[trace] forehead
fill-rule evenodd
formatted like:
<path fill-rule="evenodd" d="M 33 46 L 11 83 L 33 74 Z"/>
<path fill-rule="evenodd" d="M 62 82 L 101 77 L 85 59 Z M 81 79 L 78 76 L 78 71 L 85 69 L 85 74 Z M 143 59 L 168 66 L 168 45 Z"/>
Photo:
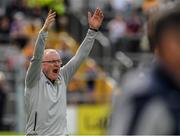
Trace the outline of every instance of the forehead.
<path fill-rule="evenodd" d="M 54 50 L 48 50 L 44 52 L 44 58 L 43 56 L 44 60 L 55 60 L 60 59 L 60 56 L 58 52 Z"/>

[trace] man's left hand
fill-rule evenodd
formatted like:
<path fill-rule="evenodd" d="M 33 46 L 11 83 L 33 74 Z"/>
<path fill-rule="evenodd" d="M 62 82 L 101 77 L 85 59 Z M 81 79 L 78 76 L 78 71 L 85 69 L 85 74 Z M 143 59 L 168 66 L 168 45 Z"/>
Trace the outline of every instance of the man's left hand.
<path fill-rule="evenodd" d="M 89 11 L 88 14 L 88 18 L 89 28 L 93 29 L 98 30 L 102 23 L 104 16 L 102 10 L 99 8 L 97 8 L 94 13 L 93 16 Z"/>

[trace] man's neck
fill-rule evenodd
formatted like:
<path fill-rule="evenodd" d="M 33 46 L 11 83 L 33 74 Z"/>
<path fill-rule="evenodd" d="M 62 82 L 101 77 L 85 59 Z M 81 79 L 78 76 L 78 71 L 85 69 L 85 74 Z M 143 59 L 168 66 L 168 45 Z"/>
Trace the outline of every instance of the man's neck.
<path fill-rule="evenodd" d="M 53 85 L 55 84 L 55 80 L 51 80 L 48 76 L 46 76 L 47 75 L 43 72 L 45 76 Z"/>

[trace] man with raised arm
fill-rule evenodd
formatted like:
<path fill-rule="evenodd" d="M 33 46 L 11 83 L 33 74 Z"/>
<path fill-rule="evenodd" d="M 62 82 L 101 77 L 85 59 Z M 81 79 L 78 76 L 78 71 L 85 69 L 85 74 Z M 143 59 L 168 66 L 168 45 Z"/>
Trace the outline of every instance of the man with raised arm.
<path fill-rule="evenodd" d="M 27 119 L 26 122 L 26 135 L 64 135 L 68 134 L 67 130 L 66 109 L 67 109 L 66 94 L 67 85 L 74 74 L 80 66 L 88 56 L 92 48 L 97 35 L 98 35 L 98 30 L 102 23 L 104 17 L 102 12 L 98 7 L 92 16 L 89 11 L 88 16 L 89 29 L 85 38 L 75 55 L 65 66 L 61 67 L 62 62 L 60 57 L 57 51 L 53 49 L 45 49 L 45 45 L 48 34 L 49 27 L 53 23 L 55 19 L 56 13 L 50 10 L 43 26 L 39 33 L 36 43 L 32 60 L 29 67 L 26 75 L 25 84 L 25 102 Z"/>

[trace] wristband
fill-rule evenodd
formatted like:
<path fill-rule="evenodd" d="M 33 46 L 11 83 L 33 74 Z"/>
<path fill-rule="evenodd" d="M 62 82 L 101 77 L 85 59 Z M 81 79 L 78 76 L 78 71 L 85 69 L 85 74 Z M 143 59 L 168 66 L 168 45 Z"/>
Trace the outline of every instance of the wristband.
<path fill-rule="evenodd" d="M 98 32 L 98 29 L 90 28 L 89 29 L 94 31 L 97 32 Z"/>

